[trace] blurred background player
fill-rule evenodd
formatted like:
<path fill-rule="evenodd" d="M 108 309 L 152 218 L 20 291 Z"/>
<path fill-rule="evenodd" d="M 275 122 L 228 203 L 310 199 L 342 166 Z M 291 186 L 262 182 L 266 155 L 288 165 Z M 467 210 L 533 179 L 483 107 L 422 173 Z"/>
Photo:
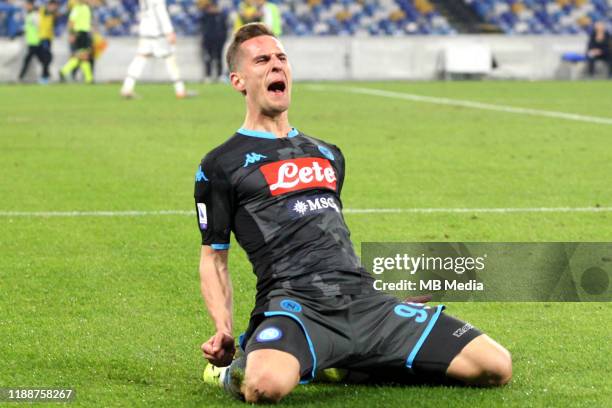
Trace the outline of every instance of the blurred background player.
<path fill-rule="evenodd" d="M 594 28 L 589 38 L 587 53 L 588 65 L 588 70 L 589 76 L 593 77 L 595 73 L 595 64 L 597 60 L 600 60 L 606 62 L 608 67 L 608 77 L 612 79 L 612 53 L 610 49 L 612 45 L 610 39 L 610 35 L 606 28 L 604 21 L 599 21 L 594 24 Z"/>
<path fill-rule="evenodd" d="M 30 0 L 25 3 L 25 10 L 26 12 L 24 24 L 24 31 L 27 49 L 19 76 L 19 81 L 23 80 L 28 69 L 31 61 L 34 56 L 43 64 L 44 59 L 41 52 L 39 30 L 39 15 L 35 7 L 33 0 Z M 45 79 L 43 74 L 43 78 L 41 81 Z"/>
<path fill-rule="evenodd" d="M 91 35 L 92 25 L 92 12 L 86 0 L 77 0 L 71 10 L 69 17 L 68 26 L 70 31 L 69 38 L 73 46 L 74 51 L 72 56 L 60 71 L 60 81 L 64 81 L 71 74 L 74 69 L 78 67 L 83 74 L 85 83 L 93 83 L 93 74 L 90 59 L 91 55 L 92 39 Z"/>
<path fill-rule="evenodd" d="M 129 65 L 126 78 L 121 89 L 121 95 L 125 98 L 133 98 L 136 81 L 139 79 L 150 57 L 163 58 L 169 75 L 174 84 L 175 97 L 181 99 L 191 95 L 186 92 L 185 86 L 181 78 L 174 51 L 176 36 L 166 7 L 165 0 L 140 0 L 140 10 L 139 41 L 137 54 Z"/>
<path fill-rule="evenodd" d="M 206 0 L 201 3 L 203 9 L 201 17 L 202 33 L 202 49 L 204 68 L 205 68 L 204 77 L 205 82 L 209 82 L 215 79 L 221 80 L 223 74 L 222 61 L 222 53 L 224 45 L 227 39 L 228 29 L 228 17 L 226 12 L 220 9 L 216 0 Z M 213 65 L 216 69 L 215 76 L 213 76 Z"/>
<path fill-rule="evenodd" d="M 47 84 L 50 76 L 49 71 L 49 67 L 52 61 L 52 42 L 54 38 L 54 32 L 56 19 L 58 16 L 58 4 L 56 0 L 50 0 L 47 4 L 39 8 L 39 28 L 40 50 L 42 59 L 43 71 L 41 83 Z"/>

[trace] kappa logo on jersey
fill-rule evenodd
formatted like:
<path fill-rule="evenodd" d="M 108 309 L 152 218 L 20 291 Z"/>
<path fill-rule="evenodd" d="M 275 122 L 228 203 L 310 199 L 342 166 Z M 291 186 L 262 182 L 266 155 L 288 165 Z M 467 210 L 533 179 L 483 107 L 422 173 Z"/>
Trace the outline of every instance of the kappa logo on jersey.
<path fill-rule="evenodd" d="M 470 323 L 466 323 L 465 325 L 453 332 L 453 336 L 457 337 L 458 338 L 473 328 L 473 327 Z"/>
<path fill-rule="evenodd" d="M 259 161 L 267 158 L 267 156 L 260 154 L 252 152 L 251 153 L 247 153 L 245 156 L 245 162 L 243 167 L 246 167 Z"/>
<path fill-rule="evenodd" d="M 326 188 L 336 191 L 337 178 L 335 171 L 328 159 L 319 158 L 297 158 L 295 159 L 283 160 L 264 165 L 260 168 L 269 186 L 270 191 L 273 196 L 281 195 L 289 192 L 315 188 Z"/>
<path fill-rule="evenodd" d="M 339 206 L 331 195 L 327 194 L 328 195 L 318 195 L 306 197 L 300 197 L 289 201 L 287 205 L 293 218 L 298 218 L 307 215 L 321 213 L 328 210 L 333 210 L 337 212 L 341 212 Z"/>
<path fill-rule="evenodd" d="M 208 181 L 208 179 L 205 175 L 203 171 L 201 166 L 199 166 L 198 170 L 195 177 L 196 182 L 204 181 Z"/>

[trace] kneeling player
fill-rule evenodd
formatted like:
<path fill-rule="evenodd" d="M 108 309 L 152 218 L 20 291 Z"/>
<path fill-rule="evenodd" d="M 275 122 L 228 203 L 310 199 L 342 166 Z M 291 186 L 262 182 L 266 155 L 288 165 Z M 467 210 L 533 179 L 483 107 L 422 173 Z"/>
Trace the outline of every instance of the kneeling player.
<path fill-rule="evenodd" d="M 393 372 L 398 383 L 413 378 L 440 381 L 451 379 L 474 385 L 503 385 L 511 379 L 512 366 L 509 352 L 477 329 L 444 313 L 444 306 L 429 307 L 418 303 L 403 302 L 374 290 L 371 278 L 361 265 L 350 240 L 350 234 L 343 218 L 340 196 L 344 180 L 345 162 L 342 152 L 335 146 L 304 134 L 289 125 L 288 113 L 291 97 L 291 66 L 280 42 L 262 24 L 248 24 L 237 32 L 227 54 L 232 87 L 244 95 L 247 109 L 244 123 L 236 133 L 204 158 L 196 174 L 195 196 L 202 241 L 200 268 L 202 293 L 217 330 L 216 334 L 202 345 L 203 354 L 216 367 L 231 366 L 223 371 L 209 367 L 210 375 L 219 374 L 227 390 L 249 402 L 279 401 L 299 383 L 311 380 L 318 370 L 333 367 L 366 372 Z M 229 280 L 227 260 L 231 230 L 248 255 L 257 276 L 257 295 L 249 326 L 240 343 L 245 355 L 232 363 L 234 352 L 231 285 Z"/>

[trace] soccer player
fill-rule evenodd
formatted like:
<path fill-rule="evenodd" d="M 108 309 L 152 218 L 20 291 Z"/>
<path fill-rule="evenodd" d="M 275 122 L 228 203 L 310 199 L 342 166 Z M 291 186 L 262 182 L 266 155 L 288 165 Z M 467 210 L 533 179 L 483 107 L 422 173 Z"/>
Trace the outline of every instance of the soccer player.
<path fill-rule="evenodd" d="M 92 44 L 91 29 L 92 31 L 92 12 L 90 7 L 87 3 L 88 0 L 76 0 L 75 4 L 70 11 L 69 20 L 70 41 L 73 45 L 74 53 L 60 71 L 60 81 L 65 81 L 75 68 L 79 67 L 83 74 L 84 82 L 89 84 L 93 83 L 93 74 L 90 59 Z"/>
<path fill-rule="evenodd" d="M 186 91 L 174 53 L 174 49 L 176 42 L 176 36 L 166 7 L 165 0 L 140 0 L 140 8 L 139 43 L 136 55 L 130 64 L 121 91 L 122 96 L 129 99 L 134 97 L 134 90 L 136 82 L 140 77 L 150 56 L 164 59 L 167 71 L 174 84 L 175 96 L 180 99 L 189 96 Z"/>
<path fill-rule="evenodd" d="M 265 25 L 254 23 L 242 27 L 235 35 L 226 55 L 232 88 L 243 94 L 246 106 L 246 115 L 243 125 L 224 143 L 207 154 L 196 173 L 195 200 L 202 240 L 200 270 L 202 294 L 217 331 L 201 348 L 209 363 L 205 377 L 217 376 L 227 391 L 250 402 L 276 402 L 291 392 L 298 383 L 312 379 L 316 371 L 331 367 L 360 371 L 383 371 L 396 373 L 398 382 L 411 377 L 439 381 L 451 379 L 472 385 L 494 386 L 506 384 L 513 374 L 510 353 L 478 329 L 443 312 L 444 306 L 429 307 L 418 303 L 406 303 L 372 288 L 373 279 L 361 265 L 350 240 L 350 234 L 342 214 L 341 193 L 345 176 L 345 158 L 338 147 L 305 134 L 289 125 L 288 110 L 291 100 L 292 70 L 282 45 Z M 239 342 L 245 354 L 232 362 L 234 347 L 231 286 L 227 262 L 231 231 L 248 255 L 257 277 L 257 294 L 248 329 Z"/>

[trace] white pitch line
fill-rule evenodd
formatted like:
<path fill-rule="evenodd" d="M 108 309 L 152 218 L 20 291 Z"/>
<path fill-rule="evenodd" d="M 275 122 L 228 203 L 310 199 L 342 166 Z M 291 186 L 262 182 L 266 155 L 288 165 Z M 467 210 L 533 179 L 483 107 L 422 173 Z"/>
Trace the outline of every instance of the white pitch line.
<path fill-rule="evenodd" d="M 400 213 L 413 214 L 420 214 L 443 213 L 449 214 L 456 213 L 495 213 L 499 214 L 520 213 L 589 213 L 612 212 L 612 207 L 548 207 L 522 208 L 517 208 L 366 208 L 362 209 L 354 208 L 347 208 L 342 211 L 348 214 L 396 214 Z M 12 211 L 0 211 L 0 217 L 128 217 L 184 215 L 195 216 L 195 210 L 173 210 L 143 211 L 134 210 L 130 211 L 46 211 L 34 212 Z"/>
<path fill-rule="evenodd" d="M 554 111 L 525 108 L 456 99 L 426 96 L 385 90 L 371 88 L 355 87 L 326 87 L 318 85 L 310 85 L 308 89 L 319 91 L 340 90 L 345 92 L 400 99 L 418 102 L 423 102 L 450 106 L 454 106 L 485 110 L 527 115 L 547 117 L 576 121 L 608 125 L 612 125 L 612 118 L 585 115 Z"/>
<path fill-rule="evenodd" d="M 190 211 L 180 210 L 170 210 L 148 211 L 128 210 L 130 211 L 37 211 L 32 212 L 14 211 L 0 211 L 0 217 L 126 217 L 149 216 L 182 215 L 194 215 L 196 214 L 195 210 Z"/>

